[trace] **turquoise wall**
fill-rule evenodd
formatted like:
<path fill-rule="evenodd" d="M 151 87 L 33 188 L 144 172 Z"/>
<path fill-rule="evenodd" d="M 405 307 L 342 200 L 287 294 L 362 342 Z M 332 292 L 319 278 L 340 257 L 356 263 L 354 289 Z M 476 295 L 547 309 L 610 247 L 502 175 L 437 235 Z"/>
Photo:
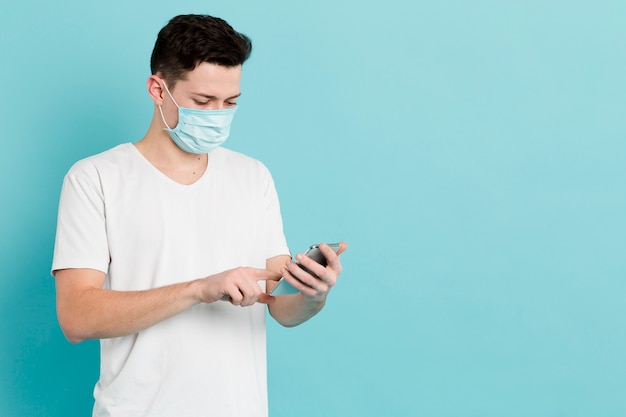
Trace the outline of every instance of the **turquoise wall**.
<path fill-rule="evenodd" d="M 55 318 L 53 279 L 49 276 L 59 192 L 63 176 L 74 161 L 144 135 L 153 107 L 145 90 L 149 57 L 157 32 L 173 15 L 192 12 L 218 15 L 252 38 L 256 49 L 244 69 L 241 104 L 228 146 L 263 160 L 273 173 L 281 199 L 286 234 L 293 251 L 303 251 L 311 242 L 346 240 L 351 246 L 343 257 L 345 271 L 322 314 L 297 329 L 268 325 L 271 416 L 626 416 L 626 140 L 626 3 L 619 1 L 422 1 L 394 0 L 374 4 L 355 0 L 279 1 L 109 1 L 98 6 L 78 0 L 23 1 L 0 3 L 0 116 L 2 124 L 0 162 L 0 416 L 90 416 L 98 367 L 98 342 L 71 345 L 63 338 Z"/>

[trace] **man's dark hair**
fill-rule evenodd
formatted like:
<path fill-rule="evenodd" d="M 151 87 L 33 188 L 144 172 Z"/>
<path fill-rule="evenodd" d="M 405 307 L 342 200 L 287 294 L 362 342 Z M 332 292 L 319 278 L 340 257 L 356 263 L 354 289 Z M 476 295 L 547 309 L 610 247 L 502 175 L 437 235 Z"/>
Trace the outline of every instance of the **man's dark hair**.
<path fill-rule="evenodd" d="M 246 35 L 236 32 L 225 20 L 207 15 L 180 15 L 173 18 L 159 32 L 152 54 L 150 63 L 152 74 L 160 73 L 173 87 L 176 81 L 184 79 L 187 73 L 195 69 L 198 64 L 205 62 L 228 67 L 233 67 L 243 64 L 250 55 L 252 47 L 251 41 Z"/>

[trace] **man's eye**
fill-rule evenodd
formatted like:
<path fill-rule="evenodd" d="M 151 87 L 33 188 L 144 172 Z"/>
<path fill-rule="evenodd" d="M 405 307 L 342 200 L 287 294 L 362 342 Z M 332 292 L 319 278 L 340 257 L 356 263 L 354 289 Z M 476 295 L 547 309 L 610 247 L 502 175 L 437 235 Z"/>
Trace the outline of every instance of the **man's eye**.
<path fill-rule="evenodd" d="M 208 104 L 208 101 L 206 101 L 194 100 L 194 102 L 198 105 L 204 105 Z"/>
<path fill-rule="evenodd" d="M 232 106 L 236 106 L 237 104 L 237 102 L 228 102 L 225 104 Z"/>

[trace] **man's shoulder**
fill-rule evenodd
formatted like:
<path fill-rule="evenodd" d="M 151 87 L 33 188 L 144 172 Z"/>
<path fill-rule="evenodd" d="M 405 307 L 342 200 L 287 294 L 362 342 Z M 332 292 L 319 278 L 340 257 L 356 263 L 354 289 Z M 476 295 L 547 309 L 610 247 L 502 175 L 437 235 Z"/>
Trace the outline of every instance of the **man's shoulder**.
<path fill-rule="evenodd" d="M 227 160 L 235 162 L 248 163 L 258 163 L 258 160 L 246 154 L 223 147 L 219 147 L 212 151 L 213 152 L 209 155 L 219 158 L 223 160 Z"/>
<path fill-rule="evenodd" d="M 246 154 L 223 147 L 219 147 L 212 151 L 212 156 L 218 160 L 224 163 L 225 166 L 236 169 L 240 169 L 245 168 L 249 169 L 267 171 L 266 166 L 259 160 Z M 210 162 L 211 157 L 210 155 L 209 160 Z"/>
<path fill-rule="evenodd" d="M 133 157 L 133 150 L 134 146 L 130 143 L 124 143 L 94 155 L 82 159 L 73 164 L 67 175 L 93 174 L 94 173 L 109 168 L 117 169 L 131 158 Z"/>

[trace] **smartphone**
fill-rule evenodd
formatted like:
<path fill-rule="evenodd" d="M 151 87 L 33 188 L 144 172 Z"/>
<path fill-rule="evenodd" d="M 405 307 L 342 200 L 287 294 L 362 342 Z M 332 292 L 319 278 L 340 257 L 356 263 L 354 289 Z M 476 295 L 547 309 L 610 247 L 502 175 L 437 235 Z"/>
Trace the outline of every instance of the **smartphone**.
<path fill-rule="evenodd" d="M 271 291 L 270 295 L 279 295 L 296 294 L 300 292 L 299 290 L 295 288 L 288 282 L 282 277 L 277 286 Z M 305 253 L 309 258 L 323 266 L 327 265 L 326 259 L 322 253 L 317 245 L 311 245 Z M 327 244 L 335 253 L 338 252 L 341 246 L 339 243 Z M 304 266 L 298 264 L 302 269 L 309 273 L 314 274 Z"/>

